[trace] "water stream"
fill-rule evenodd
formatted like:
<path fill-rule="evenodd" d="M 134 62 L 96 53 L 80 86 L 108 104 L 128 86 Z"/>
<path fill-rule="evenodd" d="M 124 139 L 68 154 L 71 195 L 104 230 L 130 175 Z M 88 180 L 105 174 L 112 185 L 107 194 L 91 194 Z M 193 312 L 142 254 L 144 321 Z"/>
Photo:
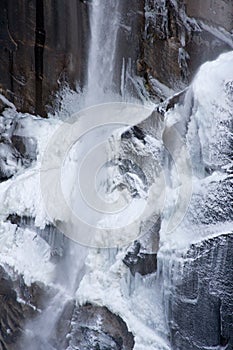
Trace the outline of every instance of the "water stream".
<path fill-rule="evenodd" d="M 97 182 L 97 192 L 102 198 L 114 201 L 119 195 L 126 192 L 132 203 L 139 201 L 147 201 L 147 188 L 152 188 L 152 204 L 159 203 L 161 192 L 155 191 L 153 185 L 161 183 L 156 180 L 167 176 L 165 209 L 161 213 L 160 247 L 158 253 L 158 271 L 145 276 L 131 274 L 123 261 L 134 237 L 128 246 L 121 246 L 119 240 L 113 249 L 89 248 L 68 239 L 64 249 L 64 254 L 56 265 L 43 259 L 42 276 L 44 267 L 53 272 L 48 284 L 54 293 L 45 304 L 44 310 L 32 321 L 26 323 L 23 336 L 19 346 L 19 350 L 57 350 L 56 339 L 56 327 L 67 303 L 85 304 L 90 303 L 106 307 L 124 320 L 135 338 L 135 350 L 171 350 L 169 323 L 171 303 L 176 292 L 175 283 L 181 283 L 183 270 L 182 258 L 190 246 L 228 230 L 228 225 L 231 219 L 230 214 L 225 214 L 226 208 L 225 202 L 230 188 L 229 182 L 231 161 L 230 157 L 231 133 L 229 120 L 232 113 L 232 85 L 233 77 L 232 52 L 221 56 L 216 62 L 204 64 L 188 91 L 182 104 L 167 112 L 160 125 L 153 115 L 144 124 L 146 136 L 140 128 L 125 132 L 123 148 L 120 135 L 116 133 L 109 140 L 112 130 L 116 131 L 123 124 L 104 130 L 96 126 L 95 131 L 84 136 L 68 156 L 63 164 L 65 168 L 63 175 L 77 212 L 86 210 L 83 216 L 99 222 L 99 218 L 92 216 L 80 200 L 82 193 L 74 187 L 79 166 L 95 147 L 95 141 L 102 145 L 103 137 L 107 138 L 112 162 L 100 168 L 96 175 L 87 167 L 83 179 L 95 178 Z M 118 51 L 124 30 L 130 33 L 130 28 L 122 22 L 124 6 L 120 0 L 93 0 L 89 2 L 90 20 L 90 41 L 87 72 L 87 83 L 83 93 L 75 94 L 75 98 L 80 99 L 79 105 L 87 107 L 108 102 L 123 102 L 132 92 L 127 90 L 126 75 L 132 83 L 131 66 L 133 60 Z M 35 217 L 35 224 L 47 223 L 47 217 L 39 200 L 38 167 L 32 168 L 12 178 L 12 185 L 1 185 L 2 213 L 7 215 L 13 211 L 20 216 L 30 215 Z M 4 227 L 0 229 L 0 237 L 7 252 L 4 257 L 6 265 L 13 262 L 6 257 L 15 254 L 13 261 L 19 272 L 25 261 L 21 259 L 24 254 L 22 241 L 31 237 L 28 231 L 24 234 L 13 225 L 4 222 Z M 53 135 L 54 129 L 61 120 L 39 121 L 38 138 L 44 146 Z M 169 217 L 174 210 L 183 210 L 182 223 L 168 232 Z M 187 165 L 183 156 L 185 151 L 189 154 L 192 164 L 192 174 L 185 171 Z M 34 127 L 33 118 L 26 116 L 29 121 L 28 127 L 23 128 L 30 136 Z M 34 252 L 41 247 L 36 239 L 30 240 Z M 198 302 L 197 298 L 183 298 L 184 305 Z M 181 136 L 177 144 L 174 140 L 174 128 Z M 43 256 L 48 255 L 48 247 L 43 240 Z M 167 130 L 162 136 L 154 129 L 161 127 Z M 115 172 L 115 160 L 119 162 L 122 171 Z M 183 188 L 183 197 L 177 196 L 182 186 L 182 180 L 187 186 Z M 43 123 L 48 123 L 51 130 L 47 133 L 40 131 L 46 129 Z M 184 198 L 188 192 L 184 193 L 184 189 L 192 190 L 192 196 Z M 134 113 L 135 124 L 141 119 Z M 2 234 L 3 228 L 8 233 L 7 238 Z M 141 100 L 136 102 L 143 104 L 143 93 L 141 93 Z M 69 343 L 67 350 L 75 350 Z M 180 168 L 180 176 L 174 175 Z M 61 219 L 53 216 L 54 222 Z M 26 254 L 31 255 L 31 246 Z M 20 239 L 14 238 L 20 233 Z M 38 253 L 38 260 L 43 258 Z M 74 327 L 71 321 L 69 328 Z M 20 196 L 20 204 L 16 199 Z M 12 245 L 15 250 L 10 251 Z"/>
<path fill-rule="evenodd" d="M 95 0 L 91 2 L 90 11 L 90 45 L 89 49 L 87 75 L 88 75 L 87 86 L 87 101 L 92 104 L 98 104 L 96 103 L 106 102 L 106 98 L 110 95 L 110 99 L 117 91 L 114 79 L 115 67 L 117 58 L 116 53 L 120 16 L 119 9 L 119 0 L 111 0 L 107 1 Z"/>
<path fill-rule="evenodd" d="M 90 37 L 87 72 L 87 82 L 84 94 L 80 94 L 78 98 L 83 100 L 79 104 L 83 106 L 89 106 L 97 104 L 122 100 L 119 89 L 115 81 L 117 60 L 122 62 L 124 70 L 124 63 L 121 57 L 117 57 L 118 33 L 120 26 L 119 0 L 109 0 L 104 2 L 101 0 L 94 0 L 89 4 L 90 18 Z M 28 350 L 55 350 L 53 343 L 53 335 L 55 332 L 56 325 L 62 313 L 67 302 L 75 298 L 75 294 L 79 286 L 80 281 L 85 273 L 85 259 L 88 253 L 88 248 L 69 240 L 65 248 L 64 256 L 57 266 L 54 278 L 53 287 L 56 290 L 55 295 L 47 304 L 44 311 L 34 320 L 28 323 L 25 328 L 25 335 L 21 341 L 21 349 Z M 122 92 L 124 88 L 124 80 L 120 83 Z M 80 201 L 76 199 L 78 210 L 80 210 Z M 89 144 L 87 144 L 82 151 L 84 155 Z M 75 179 L 75 174 L 72 175 L 71 181 Z M 101 135 L 101 129 L 100 134 L 96 136 L 97 140 Z M 66 183 L 69 177 L 65 174 Z M 71 170 L 75 171 L 75 168 L 71 166 Z M 71 192 L 78 189 L 71 189 Z M 123 77 L 118 77 L 119 81 Z"/>

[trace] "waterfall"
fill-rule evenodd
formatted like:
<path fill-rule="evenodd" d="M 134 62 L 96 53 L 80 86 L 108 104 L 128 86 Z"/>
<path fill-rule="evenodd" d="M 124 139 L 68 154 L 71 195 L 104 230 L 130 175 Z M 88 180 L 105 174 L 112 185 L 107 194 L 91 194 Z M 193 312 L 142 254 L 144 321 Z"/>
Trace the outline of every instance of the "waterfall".
<path fill-rule="evenodd" d="M 119 0 L 93 0 L 90 6 L 90 42 L 87 73 L 88 77 L 87 82 L 87 100 L 89 104 L 95 104 L 104 102 L 108 99 L 112 100 L 113 96 L 117 91 L 115 80 L 116 51 L 117 49 L 117 39 L 119 27 L 119 15 L 118 11 L 119 7 Z"/>
<path fill-rule="evenodd" d="M 80 94 L 79 98 L 86 102 L 80 101 L 79 105 L 90 106 L 96 104 L 117 101 L 121 101 L 120 90 L 125 96 L 124 85 L 125 79 L 123 71 L 122 76 L 117 77 L 116 66 L 120 64 L 125 69 L 125 61 L 121 56 L 117 57 L 118 34 L 120 27 L 120 9 L 119 5 L 120 1 L 112 0 L 106 1 L 94 0 L 89 4 L 90 14 L 90 42 L 88 58 L 87 75 L 87 82 L 84 94 Z M 98 256 L 98 251 L 94 249 L 88 253 L 88 248 L 69 240 L 65 246 L 64 251 L 64 256 L 57 265 L 53 277 L 52 284 L 55 289 L 55 296 L 48 302 L 43 311 L 33 322 L 29 322 L 25 327 L 25 334 L 21 342 L 21 348 L 28 350 L 35 350 L 39 349 L 48 350 L 56 349 L 56 342 L 54 336 L 56 329 L 57 323 L 61 317 L 68 302 L 75 299 L 75 295 L 79 287 L 80 282 L 85 274 L 84 264 L 87 256 L 87 262 L 91 255 L 95 261 Z M 82 200 L 82 193 L 77 188 L 75 181 L 79 166 L 86 152 L 94 148 L 96 143 L 100 143 L 111 135 L 113 131 L 123 126 L 113 122 L 113 123 L 103 129 L 97 129 L 89 135 L 85 135 L 84 139 L 73 148 L 64 162 L 64 172 L 63 170 L 64 188 L 68 185 L 68 194 L 71 198 L 71 205 L 74 205 L 78 212 L 81 210 L 83 217 L 90 217 L 87 205 Z M 116 258 L 117 251 L 110 249 L 106 256 L 111 257 L 106 263 L 110 269 L 111 264 Z M 103 167 L 105 179 L 103 187 L 105 192 L 107 182 L 109 181 L 109 172 L 106 177 L 106 174 L 109 170 Z M 135 120 L 136 122 L 138 113 L 141 121 L 144 115 L 135 110 Z M 75 230 L 81 231 L 81 234 L 85 235 L 86 231 L 82 231 L 82 227 L 75 227 Z M 100 250 L 101 260 L 105 257 L 106 252 Z M 85 177 L 90 176 L 91 169 L 85 175 Z M 93 214 L 91 219 L 96 221 Z M 81 298 L 77 300 L 81 304 Z M 103 112 L 107 114 L 107 110 Z"/>
<path fill-rule="evenodd" d="M 139 34 L 142 29 L 141 24 L 142 22 L 140 16 L 142 16 L 143 4 L 138 1 L 134 3 L 133 10 L 130 3 L 125 2 L 118 0 L 92 0 L 89 5 L 90 21 L 90 37 L 88 57 L 85 105 L 86 106 L 115 101 L 144 102 L 145 98 L 148 94 L 143 84 L 142 79 L 136 76 L 136 62 L 140 54 L 140 41 L 141 39 Z M 134 45 L 131 44 L 134 39 Z"/>
<path fill-rule="evenodd" d="M 213 321 L 212 306 L 220 313 L 220 303 L 226 308 L 230 293 L 227 288 L 228 297 L 224 296 L 225 280 L 221 265 L 227 264 L 229 257 L 222 242 L 229 246 L 228 238 L 221 239 L 221 234 L 229 232 L 232 222 L 231 209 L 226 207 L 226 199 L 231 201 L 232 155 L 232 133 L 230 120 L 232 116 L 233 66 L 233 53 L 224 54 L 214 62 L 203 65 L 190 87 L 182 94 L 181 103 L 177 94 L 173 107 L 164 111 L 173 101 L 146 110 L 139 100 L 138 105 L 128 108 L 123 102 L 131 91 L 125 80 L 132 81 L 131 73 L 136 60 L 127 53 L 121 52 L 126 47 L 127 39 L 121 49 L 120 45 L 124 32 L 131 33 L 131 28 L 126 27 L 122 18 L 125 2 L 118 0 L 93 0 L 88 3 L 90 14 L 90 42 L 88 60 L 86 90 L 82 93 L 72 95 L 79 100 L 79 106 L 90 107 L 78 114 L 80 119 L 63 123 L 61 113 L 55 118 L 44 120 L 28 115 L 22 115 L 12 108 L 6 111 L 0 126 L 5 131 L 5 138 L 10 139 L 11 128 L 16 124 L 18 136 L 35 138 L 37 145 L 37 154 L 31 163 L 21 164 L 15 168 L 12 178 L 0 184 L 0 214 L 3 221 L 0 225 L 0 263 L 13 268 L 16 274 L 23 275 L 26 284 L 42 282 L 48 298 L 35 318 L 26 323 L 23 336 L 18 347 L 23 350 L 64 350 L 56 338 L 60 329 L 59 324 L 69 308 L 69 328 L 64 334 L 66 350 L 80 349 L 71 342 L 75 336 L 74 311 L 86 304 L 107 308 L 123 320 L 134 337 L 135 343 L 134 350 L 169 350 L 173 347 L 182 349 L 224 349 L 217 342 L 224 344 L 228 340 L 227 327 L 222 332 L 220 341 L 215 334 L 215 343 L 211 344 L 213 332 L 202 327 L 208 336 L 208 344 L 204 343 L 205 335 L 201 329 L 199 339 L 188 338 L 200 329 L 199 312 L 207 310 L 205 327 L 210 316 L 216 335 L 220 327 L 220 317 Z M 67 234 L 67 239 L 56 230 L 61 222 L 69 228 L 69 218 L 63 207 L 56 211 L 60 204 L 56 196 L 49 198 L 51 206 L 56 210 L 50 215 L 45 211 L 47 191 L 55 186 L 55 194 L 62 188 L 65 199 L 69 204 L 69 215 L 73 214 L 73 209 L 81 217 L 80 225 L 74 226 L 75 236 Z M 92 207 L 83 195 L 96 192 L 102 201 L 106 200 L 106 207 L 121 198 L 124 205 L 130 203 L 130 211 L 118 210 L 114 221 L 107 220 L 102 207 L 93 214 Z M 111 239 L 110 232 L 114 225 L 121 229 L 113 244 L 102 246 L 103 236 L 99 237 L 90 248 L 86 239 L 92 230 L 102 229 L 104 238 Z M 130 263 L 148 264 L 148 255 L 154 270 L 140 274 L 137 270 L 131 273 Z M 12 215 L 33 218 L 33 224 L 23 226 L 9 220 Z M 63 251 L 54 264 L 51 245 L 57 248 L 61 240 L 64 244 Z M 186 309 L 195 325 L 186 326 L 186 321 L 182 314 L 182 307 Z M 150 209 L 147 217 L 134 222 L 134 215 L 141 214 L 147 205 Z M 100 322 L 97 315 L 92 324 L 93 334 L 98 333 Z M 82 176 L 83 188 L 77 188 L 77 174 Z M 41 165 L 47 156 L 51 173 Z M 43 171 L 49 181 L 43 193 Z M 199 286 L 205 295 L 204 304 L 199 299 Z M 7 165 L 13 167 L 16 156 L 11 158 Z M 59 187 L 54 178 L 55 170 L 59 175 Z M 92 348 L 100 348 L 94 336 Z M 164 1 L 159 1 L 162 12 L 166 10 Z M 77 130 L 83 132 L 78 140 L 74 137 Z M 124 262 L 127 254 L 132 258 L 128 265 Z M 193 315 L 197 304 L 199 308 L 194 320 Z M 174 221 L 172 217 L 174 211 L 179 214 Z M 47 235 L 46 226 L 52 237 L 46 240 Z M 84 231 L 81 222 L 89 223 Z M 211 277 L 212 270 L 217 275 L 216 279 Z M 203 262 L 202 251 L 208 258 Z M 61 160 L 61 170 L 56 162 Z M 134 225 L 127 225 L 131 219 Z M 54 243 L 56 233 L 59 239 Z M 166 21 L 161 24 L 166 29 Z"/>

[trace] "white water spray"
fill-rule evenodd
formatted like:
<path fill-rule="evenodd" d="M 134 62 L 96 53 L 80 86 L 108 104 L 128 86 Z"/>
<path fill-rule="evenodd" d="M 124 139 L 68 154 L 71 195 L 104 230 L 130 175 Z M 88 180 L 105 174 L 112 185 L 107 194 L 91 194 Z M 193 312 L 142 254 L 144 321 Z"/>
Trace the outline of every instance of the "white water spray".
<path fill-rule="evenodd" d="M 117 36 L 119 28 L 119 15 L 118 11 L 119 5 L 119 0 L 93 0 L 90 6 L 90 27 L 91 33 L 88 62 L 87 99 L 87 104 L 94 104 L 106 102 L 106 99 L 110 99 L 111 103 L 113 94 L 116 93 L 116 87 L 114 79 L 116 59 L 117 41 Z"/>

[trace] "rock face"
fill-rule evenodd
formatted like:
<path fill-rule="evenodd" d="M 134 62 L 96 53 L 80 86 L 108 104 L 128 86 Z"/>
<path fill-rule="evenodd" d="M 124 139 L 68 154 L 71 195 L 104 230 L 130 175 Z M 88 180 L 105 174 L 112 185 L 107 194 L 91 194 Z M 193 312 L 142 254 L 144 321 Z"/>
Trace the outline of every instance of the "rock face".
<path fill-rule="evenodd" d="M 73 350 L 131 350 L 134 346 L 134 338 L 131 332 L 129 332 L 124 321 L 118 316 L 109 311 L 106 307 L 96 306 L 91 304 L 87 304 L 83 306 L 76 306 L 74 300 L 69 300 L 64 304 L 63 309 L 50 332 L 48 340 L 38 332 L 38 336 L 32 335 L 22 340 L 20 349 L 40 350 L 45 349 L 62 350 L 66 349 Z"/>
<path fill-rule="evenodd" d="M 32 162 L 36 160 L 37 156 L 37 144 L 36 140 L 32 137 L 27 137 L 20 134 L 20 130 L 24 129 L 24 125 L 22 120 L 20 121 L 10 119 L 0 116 L 0 134 L 1 132 L 0 141 L 0 182 L 6 180 L 11 177 L 19 170 L 23 167 L 26 168 L 30 166 Z"/>
<path fill-rule="evenodd" d="M 142 253 L 140 252 L 141 244 L 137 241 L 136 241 L 132 250 L 128 252 L 123 260 L 124 264 L 129 267 L 130 270 L 132 275 L 135 276 L 136 272 L 142 275 L 146 275 L 155 272 L 157 269 L 157 255 L 152 253 L 148 254 L 149 253 Z"/>
<path fill-rule="evenodd" d="M 231 52 L 221 56 L 217 61 L 203 65 L 190 88 L 163 103 L 145 120 L 122 135 L 121 145 L 123 152 L 137 161 L 150 183 L 150 174 L 156 175 L 156 164 L 163 166 L 171 172 L 173 164 L 168 160 L 175 148 L 181 154 L 181 148 L 176 141 L 176 134 L 169 133 L 172 125 L 186 141 L 186 145 L 192 162 L 192 174 L 186 183 L 191 183 L 193 177 L 192 195 L 181 223 L 168 236 L 161 227 L 160 233 L 161 245 L 157 255 L 158 259 L 158 268 L 157 277 L 163 287 L 164 300 L 166 319 L 170 330 L 171 350 L 183 350 L 224 349 L 229 350 L 233 348 L 232 340 L 233 328 L 232 306 L 233 288 L 232 281 L 233 261 L 231 252 L 233 243 L 232 226 L 233 213 L 232 200 L 232 137 L 231 133 L 232 117 L 232 84 L 233 74 L 231 62 L 233 57 Z M 140 249 L 140 244 L 136 243 L 126 256 L 124 262 L 134 275 L 141 268 Z M 165 142 L 170 155 L 164 152 L 158 140 L 161 139 Z M 169 190 L 169 202 L 172 202 L 172 191 Z M 162 215 L 164 224 L 166 213 L 166 208 Z M 173 181 L 175 177 L 173 173 L 169 180 Z M 182 162 L 182 171 L 186 168 Z M 145 264 L 149 269 L 149 261 Z M 183 201 L 187 198 L 185 193 Z"/>
<path fill-rule="evenodd" d="M 11 274 L 7 273 L 5 269 L 0 265 L 0 341 L 0 350 L 13 349 L 19 349 L 18 342 L 20 337 L 23 333 L 23 329 L 26 322 L 37 315 L 39 309 L 43 308 L 43 300 L 46 295 L 42 287 L 41 287 L 36 284 L 32 284 L 29 288 L 24 282 L 23 276 L 14 275 L 11 270 Z"/>
<path fill-rule="evenodd" d="M 128 76 L 134 76 L 137 72 L 137 62 L 143 49 L 143 41 L 142 39 L 145 25 L 144 10 L 144 1 L 139 0 L 135 0 L 132 7 L 132 3 L 127 1 L 119 1 L 120 23 L 117 42 L 118 42 L 116 49 L 117 51 L 117 63 L 115 69 L 115 80 L 117 84 L 118 91 L 124 97 L 125 92 L 129 93 L 133 95 L 137 95 L 134 85 Z"/>
<path fill-rule="evenodd" d="M 167 97 L 168 93 L 160 83 L 176 91 L 184 88 L 191 80 L 202 63 L 208 60 L 213 60 L 221 53 L 227 51 L 232 50 L 233 46 L 232 30 L 233 22 L 233 5 L 231 1 L 215 0 L 200 1 L 190 0 L 145 0 L 145 31 L 143 43 L 144 47 L 141 64 L 142 72 L 147 82 L 147 86 L 150 91 L 162 98 Z"/>
<path fill-rule="evenodd" d="M 183 258 L 184 267 L 178 266 L 173 270 L 173 274 L 169 276 L 172 287 L 166 294 L 166 305 L 168 305 L 167 315 L 171 331 L 172 350 L 184 349 L 195 350 L 211 348 L 214 349 L 224 349 L 229 350 L 233 348 L 233 321 L 232 310 L 233 306 L 232 299 L 233 292 L 232 288 L 233 270 L 232 247 L 233 249 L 233 234 L 228 234 L 204 241 L 202 243 L 192 246 Z M 175 259 L 173 265 L 175 267 Z"/>
<path fill-rule="evenodd" d="M 123 260 L 124 264 L 129 268 L 132 275 L 135 276 L 136 272 L 143 276 L 153 273 L 157 271 L 157 252 L 159 249 L 159 233 L 161 226 L 161 222 L 160 217 L 157 222 L 154 223 L 146 233 L 145 235 L 137 240 L 132 244 L 128 250 L 126 255 Z"/>
<path fill-rule="evenodd" d="M 188 85 L 200 65 L 207 60 L 215 59 L 220 53 L 233 49 L 232 32 L 233 14 L 233 6 L 231 1 L 221 0 L 208 0 L 204 3 L 200 0 L 148 0 L 140 1 L 136 0 L 133 7 L 127 2 L 121 3 L 119 10 L 121 14 L 117 50 L 117 63 L 115 69 L 115 80 L 120 92 L 125 94 L 120 85 L 124 83 L 124 88 L 134 94 L 134 87 L 127 73 L 137 73 L 144 78 L 147 89 L 153 94 L 161 98 L 166 97 Z M 1 5 L 0 20 L 1 24 L 0 35 L 0 52 L 1 56 L 0 69 L 0 90 L 20 111 L 39 114 L 43 116 L 54 108 L 54 95 L 65 81 L 74 89 L 76 81 L 81 88 L 85 82 L 90 32 L 88 19 L 91 6 L 91 1 L 72 0 L 63 2 L 40 0 L 27 1 L 23 0 L 16 1 L 10 0 L 4 0 Z"/>
<path fill-rule="evenodd" d="M 40 0 L 26 1 L 27 0 L 11 1 L 5 0 L 1 3 L 0 20 L 0 53 L 1 57 L 0 68 L 0 90 L 9 100 L 13 102 L 20 111 L 34 113 L 45 116 L 53 99 L 53 95 L 65 81 L 69 83 L 71 87 L 75 87 L 76 80 L 81 87 L 84 81 L 86 61 L 86 51 L 88 40 L 88 19 L 87 12 L 88 4 L 80 1 L 73 0 L 62 2 Z"/>
<path fill-rule="evenodd" d="M 69 349 L 86 350 L 92 349 L 101 350 L 106 350 L 110 349 L 115 350 L 131 350 L 134 346 L 134 339 L 132 333 L 129 332 L 125 323 L 120 317 L 113 314 L 105 307 L 100 307 L 89 304 L 75 309 L 72 320 L 73 325 L 70 337 L 71 337 Z"/>

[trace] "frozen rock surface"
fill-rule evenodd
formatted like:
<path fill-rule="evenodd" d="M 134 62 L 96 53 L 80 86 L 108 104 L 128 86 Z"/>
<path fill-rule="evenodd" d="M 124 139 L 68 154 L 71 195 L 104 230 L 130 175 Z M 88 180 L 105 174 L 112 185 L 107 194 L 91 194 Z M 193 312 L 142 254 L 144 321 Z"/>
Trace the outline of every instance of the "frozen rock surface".
<path fill-rule="evenodd" d="M 198 244 L 193 244 L 187 252 L 181 256 L 175 254 L 171 256 L 167 255 L 161 256 L 160 265 L 163 276 L 165 276 L 164 287 L 164 299 L 166 307 L 166 315 L 171 331 L 171 337 L 172 349 L 188 349 L 192 350 L 207 349 L 223 349 L 230 350 L 233 346 L 233 340 L 232 336 L 233 324 L 232 310 L 233 306 L 232 301 L 233 290 L 232 281 L 233 261 L 232 257 L 233 237 L 232 233 L 206 240 Z"/>
<path fill-rule="evenodd" d="M 143 49 L 141 66 L 141 73 L 144 73 L 147 83 L 148 89 L 157 96 L 163 99 L 172 95 L 171 90 L 178 91 L 187 86 L 192 80 L 201 64 L 207 61 L 216 59 L 220 53 L 232 50 L 233 46 L 232 29 L 233 18 L 232 16 L 233 10 L 231 1 L 217 0 L 219 1 L 206 0 L 205 2 L 192 0 L 160 0 L 156 1 L 152 0 L 145 0 L 145 32 L 143 42 Z"/>
<path fill-rule="evenodd" d="M 94 349 L 105 350 L 109 349 L 116 350 L 131 350 L 134 346 L 134 338 L 131 332 L 129 332 L 125 323 L 120 317 L 113 314 L 106 307 L 102 307 L 91 305 L 85 305 L 75 309 L 72 319 L 72 324 L 70 338 L 70 344 L 67 350 L 71 350 L 75 349 L 80 350 L 85 350 Z"/>
<path fill-rule="evenodd" d="M 6 180 L 14 175 L 18 171 L 23 168 L 30 166 L 32 162 L 36 160 L 37 154 L 37 143 L 35 138 L 28 136 L 23 135 L 22 130 L 24 129 L 23 120 L 19 120 L 5 117 L 1 115 L 0 120 L 0 129 L 1 133 L 0 140 L 0 181 Z"/>

